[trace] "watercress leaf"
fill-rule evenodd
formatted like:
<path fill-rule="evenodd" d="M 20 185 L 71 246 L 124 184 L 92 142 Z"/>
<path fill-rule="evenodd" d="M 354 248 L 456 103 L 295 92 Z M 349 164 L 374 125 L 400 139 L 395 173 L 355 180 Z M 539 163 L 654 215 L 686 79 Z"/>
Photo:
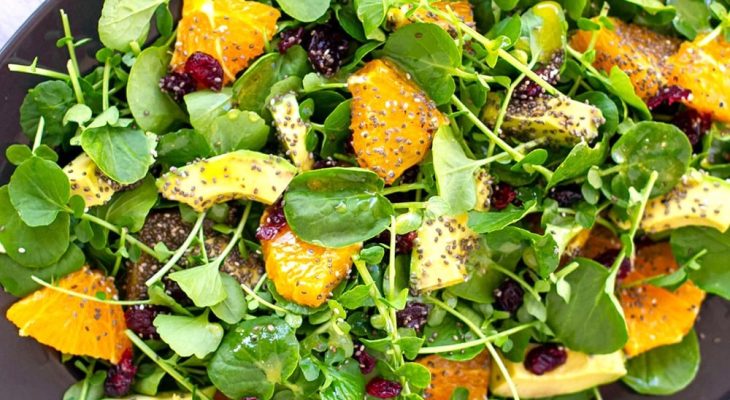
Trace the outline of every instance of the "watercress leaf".
<path fill-rule="evenodd" d="M 628 75 L 617 66 L 613 66 L 608 77 L 607 89 L 629 105 L 635 108 L 644 119 L 651 119 L 651 114 L 643 100 L 636 94 L 632 83 Z"/>
<path fill-rule="evenodd" d="M 208 320 L 208 310 L 196 318 L 164 314 L 160 314 L 154 319 L 153 323 L 162 340 L 169 345 L 172 350 L 181 357 L 189 357 L 193 355 L 200 359 L 215 351 L 223 338 L 224 331 L 221 325 L 217 323 L 210 323 Z"/>
<path fill-rule="evenodd" d="M 541 62 L 548 62 L 557 51 L 564 51 L 567 39 L 567 31 L 568 25 L 565 19 L 563 10 L 559 4 L 555 3 L 539 3 L 531 8 L 521 16 L 523 35 L 528 37 L 530 42 L 530 47 L 533 57 L 537 57 Z"/>
<path fill-rule="evenodd" d="M 705 32 L 711 29 L 710 19 L 711 17 L 711 12 L 706 2 L 702 0 L 668 0 L 666 4 L 672 6 L 676 9 L 676 14 L 673 20 L 673 24 L 676 30 L 690 40 L 694 40 L 698 33 Z"/>
<path fill-rule="evenodd" d="M 155 11 L 156 28 L 160 34 L 164 38 L 168 37 L 173 33 L 174 18 L 167 4 L 160 4 Z"/>
<path fill-rule="evenodd" d="M 321 394 L 321 400 L 359 399 L 365 398 L 365 376 L 361 373 L 358 363 L 351 359 L 347 359 L 341 364 L 335 367 L 327 367 L 325 372 L 331 380 L 331 384 L 324 389 Z"/>
<path fill-rule="evenodd" d="M 26 145 L 18 144 L 11 144 L 6 150 L 6 159 L 12 164 L 17 166 L 21 164 L 29 158 L 33 157 L 33 153 L 30 148 Z"/>
<path fill-rule="evenodd" d="M 447 292 L 455 296 L 478 303 L 485 304 L 491 304 L 494 300 L 494 291 L 501 283 L 504 279 L 504 275 L 491 266 L 496 263 L 489 257 L 491 252 L 483 236 L 480 240 L 480 246 L 469 254 L 467 267 L 468 277 L 464 282 L 448 288 Z M 514 270 L 514 264 L 509 264 L 505 265 L 499 265 L 503 268 L 510 270 Z M 519 241 L 515 242 L 511 242 L 509 246 L 519 247 Z"/>
<path fill-rule="evenodd" d="M 164 135 L 159 138 L 157 149 L 158 161 L 173 166 L 181 166 L 199 158 L 207 158 L 212 154 L 212 150 L 205 137 L 193 129 L 181 129 L 181 130 Z"/>
<path fill-rule="evenodd" d="M 305 2 L 298 0 L 276 0 L 277 3 L 286 14 L 301 22 L 312 22 L 323 16 L 330 6 L 330 0 L 309 0 Z"/>
<path fill-rule="evenodd" d="M 219 273 L 217 263 L 211 263 L 209 264 L 174 272 L 169 274 L 169 278 L 178 283 L 182 290 L 193 302 L 197 307 L 207 307 L 212 306 L 224 300 L 227 294 L 223 286 L 223 282 Z"/>
<path fill-rule="evenodd" d="M 150 210 L 157 203 L 158 195 L 154 177 L 149 175 L 143 179 L 142 184 L 131 190 L 125 191 L 115 194 L 109 202 L 96 210 L 98 216 L 107 221 L 120 227 L 125 227 L 131 232 L 136 232 L 141 229 Z"/>
<path fill-rule="evenodd" d="M 353 4 L 348 2 L 349 3 L 334 6 L 335 16 L 338 22 L 344 31 L 353 38 L 358 41 L 363 42 L 367 40 L 362 23 L 359 20 Z"/>
<path fill-rule="evenodd" d="M 526 311 L 531 315 L 541 322 L 545 322 L 547 315 L 547 311 L 545 306 L 540 300 L 536 298 L 530 293 L 524 293 L 524 306 Z"/>
<path fill-rule="evenodd" d="M 303 173 L 293 179 L 285 196 L 285 204 L 284 209 L 287 220 L 293 231 L 302 239 L 308 242 L 329 247 L 342 247 L 369 239 L 383 231 L 390 224 L 390 218 L 394 213 L 392 205 L 380 192 L 384 185 L 383 180 L 371 171 L 357 168 L 327 168 Z"/>
<path fill-rule="evenodd" d="M 217 317 L 229 324 L 236 324 L 247 314 L 247 306 L 244 294 L 237 280 L 228 274 L 221 272 L 221 278 L 226 295 L 226 299 L 210 308 Z"/>
<path fill-rule="evenodd" d="M 575 99 L 582 102 L 586 102 L 598 108 L 606 121 L 599 127 L 599 131 L 605 136 L 610 136 L 614 134 L 618 128 L 619 118 L 619 111 L 616 104 L 609 96 L 602 92 L 594 91 L 589 91 L 576 96 Z"/>
<path fill-rule="evenodd" d="M 183 307 L 173 298 L 167 293 L 163 285 L 159 283 L 156 283 L 149 287 L 147 291 L 151 304 L 156 305 L 164 306 L 170 308 L 174 313 L 188 316 L 192 317 L 193 316 L 187 309 Z"/>
<path fill-rule="evenodd" d="M 624 0 L 630 3 L 634 4 L 640 7 L 648 13 L 652 15 L 656 14 L 660 12 L 674 12 L 674 7 L 669 5 L 665 5 L 664 2 L 657 0 Z"/>
<path fill-rule="evenodd" d="M 66 205 L 70 197 L 70 183 L 62 169 L 56 163 L 37 157 L 31 157 L 18 166 L 11 178 L 8 187 L 10 200 L 18 214 L 25 224 L 31 227 L 45 226 L 51 224 L 60 212 L 67 210 Z"/>
<path fill-rule="evenodd" d="M 522 29 L 522 20 L 518 15 L 514 15 L 505 18 L 496 23 L 487 33 L 486 37 L 493 40 L 502 37 L 506 37 L 512 45 L 519 39 Z"/>
<path fill-rule="evenodd" d="M 461 55 L 454 41 L 448 33 L 435 24 L 419 23 L 412 23 L 399 29 L 388 38 L 383 50 L 384 55 L 398 64 L 412 75 L 414 79 L 437 105 L 447 104 L 455 90 L 454 80 L 451 75 L 461 63 Z"/>
<path fill-rule="evenodd" d="M 470 341 L 477 339 L 474 334 L 459 321 L 450 315 L 446 315 L 438 326 L 425 325 L 423 338 L 429 338 L 424 347 L 448 345 Z M 479 345 L 457 352 L 440 354 L 446 359 L 456 361 L 466 361 L 475 357 L 484 350 L 484 345 Z"/>
<path fill-rule="evenodd" d="M 501 9 L 504 11 L 509 11 L 515 8 L 516 6 L 519 2 L 519 0 L 494 0 L 495 4 Z"/>
<path fill-rule="evenodd" d="M 208 365 L 208 376 L 216 387 L 227 396 L 231 398 L 240 398 L 248 396 L 255 396 L 260 399 L 265 400 L 272 398 L 276 385 L 285 382 L 296 369 L 300 358 L 299 351 L 300 346 L 293 329 L 280 318 L 269 316 L 241 322 L 225 335 L 222 343 Z"/>
<path fill-rule="evenodd" d="M 84 124 L 92 118 L 93 114 L 92 109 L 88 106 L 84 104 L 76 104 L 69 108 L 64 117 L 62 123 L 66 126 L 69 122 L 73 122 L 79 124 L 79 125 Z"/>
<path fill-rule="evenodd" d="M 252 150 L 259 150 L 266 144 L 270 130 L 264 119 L 254 112 L 248 111 L 241 111 L 236 109 L 219 116 L 213 120 L 210 131 L 204 132 L 207 141 L 215 154 L 221 154 L 243 149 Z"/>
<path fill-rule="evenodd" d="M 351 107 L 352 100 L 348 99 L 337 106 L 327 117 L 324 122 L 324 129 L 325 137 L 322 143 L 320 155 L 325 158 L 333 156 L 336 153 L 344 153 L 344 143 L 350 135 Z"/>
<path fill-rule="evenodd" d="M 730 270 L 727 266 L 727 258 L 730 253 L 730 229 L 723 233 L 708 227 L 685 227 L 673 231 L 671 235 L 672 252 L 680 265 L 690 262 L 701 250 L 707 250 L 705 254 L 697 259 L 696 263 L 701 266 L 696 270 L 687 269 L 690 280 L 703 290 L 730 299 Z"/>
<path fill-rule="evenodd" d="M 403 377 L 414 387 L 421 389 L 423 389 L 429 386 L 431 382 L 431 374 L 428 368 L 418 363 L 411 362 L 407 362 L 395 371 L 396 375 Z"/>
<path fill-rule="evenodd" d="M 107 126 L 88 129 L 81 134 L 81 145 L 83 149 L 105 175 L 122 184 L 130 184 L 138 181 L 143 178 L 154 161 L 154 150 L 156 146 L 156 139 L 154 135 L 148 134 L 141 130 L 122 127 Z"/>
<path fill-rule="evenodd" d="M 149 396 L 154 396 L 158 393 L 158 389 L 161 381 L 166 376 L 166 372 L 160 366 L 153 364 L 141 364 L 139 367 L 132 387 L 135 392 Z"/>
<path fill-rule="evenodd" d="M 364 33 L 367 39 L 382 41 L 385 40 L 385 36 L 380 27 L 385 20 L 388 3 L 387 1 L 379 0 L 355 0 L 354 3 L 357 17 L 362 23 Z"/>
<path fill-rule="evenodd" d="M 123 52 L 129 51 L 131 42 L 143 43 L 146 39 L 150 28 L 150 21 L 157 8 L 160 4 L 166 3 L 166 0 L 105 0 L 104 3 L 98 25 L 99 37 L 101 41 L 106 47 Z"/>
<path fill-rule="evenodd" d="M 358 285 L 343 293 L 338 299 L 339 303 L 345 308 L 351 310 L 363 307 L 369 307 L 374 306 L 374 302 L 370 295 L 371 291 L 371 287 L 367 285 Z"/>
<path fill-rule="evenodd" d="M 511 205 L 505 210 L 489 212 L 479 212 L 473 211 L 469 213 L 468 226 L 477 233 L 491 233 L 502 229 L 520 220 L 537 209 L 537 205 L 535 201 L 531 200 L 519 208 Z"/>
<path fill-rule="evenodd" d="M 126 90 L 127 102 L 137 125 L 142 129 L 160 134 L 167 132 L 169 128 L 186 120 L 185 114 L 174 100 L 159 89 L 159 81 L 166 75 L 171 57 L 166 47 L 150 47 L 141 52 L 137 57 L 130 72 Z"/>
<path fill-rule="evenodd" d="M 0 226 L 4 228 L 0 230 L 0 241 L 8 256 L 16 262 L 28 268 L 42 268 L 58 262 L 67 250 L 69 243 L 70 216 L 66 213 L 59 213 L 53 222 L 46 226 L 32 227 L 25 224 L 11 203 L 7 186 L 0 188 Z M 37 239 L 43 237 L 43 242 Z"/>
<path fill-rule="evenodd" d="M 570 1 L 566 1 L 563 3 L 568 14 L 571 19 L 576 20 L 580 19 L 586 6 L 588 2 L 587 0 L 572 0 Z"/>
<path fill-rule="evenodd" d="M 16 262 L 6 254 L 0 254 L 0 283 L 5 291 L 17 297 L 23 297 L 42 287 L 30 278 L 35 276 L 47 282 L 54 281 L 80 269 L 84 265 L 85 259 L 84 254 L 78 246 L 72 244 L 56 263 L 49 266 L 35 269 L 30 269 Z"/>
<path fill-rule="evenodd" d="M 635 188 L 644 188 L 652 172 L 656 171 L 660 173 L 651 193 L 652 197 L 666 193 L 674 188 L 688 168 L 692 152 L 692 147 L 686 135 L 674 125 L 657 122 L 644 121 L 636 124 L 623 134 L 614 145 L 611 152 L 612 159 L 625 167 L 619 174 L 629 185 Z"/>
<path fill-rule="evenodd" d="M 622 381 L 638 393 L 649 395 L 668 395 L 676 393 L 689 385 L 694 379 L 699 369 L 700 359 L 699 345 L 696 333 L 692 329 L 683 339 L 680 343 L 659 347 L 627 360 L 627 375 L 623 377 Z"/>
<path fill-rule="evenodd" d="M 579 267 L 564 279 L 571 285 L 571 301 L 566 303 L 554 287 L 547 297 L 547 324 L 557 337 L 568 347 L 573 350 L 594 354 L 606 354 L 622 349 L 628 338 L 627 327 L 620 308 L 614 294 L 606 291 L 606 283 L 609 273 L 607 268 L 591 260 L 578 258 Z"/>
<path fill-rule="evenodd" d="M 215 92 L 208 90 L 192 92 L 183 98 L 190 116 L 190 122 L 194 129 L 204 135 L 209 134 L 213 123 L 216 118 L 226 113 L 231 107 L 231 89 L 224 88 L 221 92 Z"/>
<path fill-rule="evenodd" d="M 83 380 L 77 382 L 67 389 L 63 396 L 63 400 L 96 400 L 104 397 L 104 384 L 107 374 L 105 371 L 95 371 L 92 375 L 88 376 Z"/>
<path fill-rule="evenodd" d="M 76 102 L 72 89 L 64 81 L 47 81 L 39 84 L 28 92 L 20 108 L 20 122 L 23 133 L 32 141 L 35 137 L 41 116 L 44 120 L 44 130 L 42 142 L 52 147 L 56 147 L 65 141 L 76 129 L 73 125 L 64 125 L 63 119 L 67 112 Z"/>
<path fill-rule="evenodd" d="M 547 187 L 548 189 L 553 187 L 560 183 L 584 175 L 593 165 L 598 165 L 607 157 L 607 145 L 602 141 L 592 148 L 587 142 L 582 142 L 575 145 L 568 155 L 553 173 Z"/>
<path fill-rule="evenodd" d="M 460 214 L 473 209 L 477 199 L 475 173 L 480 163 L 467 157 L 462 147 L 455 137 L 451 128 L 447 126 L 441 126 L 435 135 L 432 147 L 433 162 L 439 194 L 448 204 L 451 213 Z"/>
<path fill-rule="evenodd" d="M 403 329 L 399 329 L 399 331 L 402 335 L 397 342 L 406 359 L 413 360 L 418 357 L 419 351 L 422 348 L 426 338 L 415 336 L 406 336 L 402 334 Z"/>

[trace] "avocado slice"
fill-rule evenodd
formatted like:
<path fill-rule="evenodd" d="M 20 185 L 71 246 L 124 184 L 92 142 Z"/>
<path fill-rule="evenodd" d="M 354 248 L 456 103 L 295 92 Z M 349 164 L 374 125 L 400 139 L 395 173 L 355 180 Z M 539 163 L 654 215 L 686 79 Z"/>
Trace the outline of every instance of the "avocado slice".
<path fill-rule="evenodd" d="M 506 359 L 502 359 L 509 374 L 517 389 L 518 395 L 522 398 L 541 398 L 579 392 L 583 390 L 617 380 L 626 374 L 624 356 L 621 351 L 602 355 L 590 355 L 566 349 L 568 354 L 566 363 L 553 370 L 541 375 L 536 375 L 526 369 L 522 362 L 512 362 Z M 495 368 L 489 387 L 494 395 L 511 398 L 512 394 L 500 370 Z"/>
<path fill-rule="evenodd" d="M 64 173 L 68 176 L 70 182 L 72 195 L 78 195 L 83 198 L 87 207 L 103 205 L 111 199 L 119 185 L 103 174 L 98 168 L 91 158 L 86 153 L 82 153 L 63 168 Z"/>
<path fill-rule="evenodd" d="M 271 100 L 270 109 L 278 134 L 279 139 L 286 149 L 287 155 L 300 170 L 304 171 L 312 169 L 314 161 L 313 155 L 307 150 L 306 141 L 308 130 L 307 126 L 300 116 L 299 104 L 294 93 L 288 93 L 275 97 Z"/>
<path fill-rule="evenodd" d="M 267 204 L 273 204 L 284 191 L 297 172 L 297 168 L 281 157 L 247 150 L 240 150 L 195 162 L 181 168 L 173 168 L 157 180 L 157 187 L 163 197 L 189 205 L 197 212 L 201 212 L 215 204 L 235 199 L 248 199 Z"/>
<path fill-rule="evenodd" d="M 453 217 L 441 216 L 424 220 L 417 233 L 412 254 L 410 278 L 412 287 L 416 290 L 426 292 L 458 284 L 465 281 L 467 275 L 466 264 L 469 253 L 476 248 L 478 235 L 467 226 L 468 214 L 463 214 Z"/>
<path fill-rule="evenodd" d="M 679 184 L 671 191 L 664 195 L 653 199 L 648 202 L 644 216 L 641 222 L 641 228 L 645 231 L 651 233 L 688 226 L 699 225 L 713 227 L 724 233 L 730 226 L 730 209 L 724 203 L 730 196 L 730 183 L 696 170 L 692 170 L 683 176 Z"/>
<path fill-rule="evenodd" d="M 490 208 L 491 202 L 490 202 L 492 191 L 492 179 L 486 170 L 480 168 L 475 174 L 476 186 L 477 201 L 474 208 L 475 211 L 486 211 Z"/>
<path fill-rule="evenodd" d="M 525 99 L 512 97 L 508 106 L 501 129 L 509 135 L 521 140 L 533 140 L 539 138 L 547 138 L 547 144 L 556 147 L 569 147 L 583 141 L 589 142 L 598 136 L 598 127 L 605 122 L 600 110 L 591 105 L 571 99 L 563 95 L 553 96 L 543 94 L 534 97 Z M 487 103 L 482 113 L 482 119 L 486 122 L 493 125 L 496 121 L 504 97 L 502 93 L 490 92 Z"/>

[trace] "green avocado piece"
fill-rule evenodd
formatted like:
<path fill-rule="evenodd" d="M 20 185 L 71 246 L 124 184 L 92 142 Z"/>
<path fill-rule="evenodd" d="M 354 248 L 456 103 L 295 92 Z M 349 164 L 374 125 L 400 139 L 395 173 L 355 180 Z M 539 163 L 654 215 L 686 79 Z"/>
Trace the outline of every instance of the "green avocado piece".
<path fill-rule="evenodd" d="M 458 284 L 465 281 L 467 275 L 466 264 L 469 254 L 478 244 L 477 240 L 478 236 L 467 226 L 468 214 L 463 214 L 455 217 L 441 216 L 424 220 L 417 232 L 411 259 L 411 285 L 415 290 L 426 292 Z"/>
<path fill-rule="evenodd" d="M 600 110 L 594 106 L 571 99 L 565 95 L 552 96 L 544 94 L 531 98 L 512 98 L 507 108 L 501 129 L 507 134 L 521 140 L 532 140 L 545 137 L 548 145 L 558 147 L 569 147 L 583 141 L 589 142 L 598 136 L 598 127 L 605 122 Z M 502 93 L 491 92 L 482 114 L 482 119 L 491 125 L 495 123 L 504 97 Z"/>
<path fill-rule="evenodd" d="M 87 207 L 99 206 L 104 204 L 110 200 L 120 185 L 115 182 L 103 174 L 91 158 L 86 153 L 82 153 L 62 169 L 69 179 L 72 194 L 81 196 L 84 200 Z"/>
<path fill-rule="evenodd" d="M 313 155 L 307 150 L 306 141 L 308 130 L 307 126 L 300 116 L 299 105 L 294 93 L 288 93 L 275 97 L 271 100 L 270 109 L 278 134 L 279 139 L 284 146 L 288 156 L 292 161 L 300 170 L 305 171 L 312 169 L 314 161 Z"/>
<path fill-rule="evenodd" d="M 695 170 L 690 170 L 690 172 L 684 175 L 678 185 L 671 191 L 664 195 L 653 199 L 648 202 L 644 216 L 641 222 L 641 227 L 645 232 L 653 233 L 688 226 L 710 226 L 724 233 L 730 226 L 730 209 L 725 203 L 730 197 L 730 183 L 723 180 Z"/>
<path fill-rule="evenodd" d="M 180 168 L 173 168 L 157 180 L 157 187 L 163 197 L 189 205 L 196 211 L 201 212 L 215 204 L 235 199 L 248 199 L 272 205 L 284 191 L 297 172 L 297 168 L 281 157 L 247 150 L 240 150 L 195 162 Z"/>

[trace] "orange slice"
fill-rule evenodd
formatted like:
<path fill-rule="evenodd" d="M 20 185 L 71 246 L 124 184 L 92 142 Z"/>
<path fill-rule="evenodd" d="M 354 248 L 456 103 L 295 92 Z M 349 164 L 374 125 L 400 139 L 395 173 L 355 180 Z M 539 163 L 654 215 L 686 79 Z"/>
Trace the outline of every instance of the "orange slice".
<path fill-rule="evenodd" d="M 404 5 L 398 8 L 393 8 L 388 12 L 387 21 L 389 27 L 394 30 L 413 22 L 420 22 L 433 23 L 455 36 L 456 30 L 449 20 L 421 8 L 417 9 L 410 17 L 407 15 L 411 8 L 411 5 Z M 474 17 L 472 7 L 469 1 L 462 0 L 458 1 L 440 1 L 429 4 L 435 8 L 448 13 L 450 9 L 460 21 L 470 26 L 474 27 Z"/>
<path fill-rule="evenodd" d="M 273 38 L 280 13 L 277 9 L 259 2 L 239 0 L 184 0 L 183 16 L 178 25 L 176 42 L 171 64 L 172 69 L 178 71 L 182 69 L 188 57 L 195 52 L 203 52 L 213 56 L 221 63 L 224 71 L 224 84 L 234 80 L 237 73 L 246 68 L 253 60 L 264 52 L 265 44 Z"/>
<path fill-rule="evenodd" d="M 677 343 L 692 329 L 702 302 L 705 296 L 704 292 L 688 281 L 673 292 L 667 289 L 646 284 L 631 288 L 620 290 L 620 301 L 628 324 L 629 339 L 624 349 L 627 355 L 631 357 L 660 346 Z M 627 284 L 662 274 L 671 273 L 678 268 L 669 243 L 661 242 L 642 247 L 637 251 L 634 270 L 622 282 Z"/>
<path fill-rule="evenodd" d="M 418 362 L 428 368 L 431 373 L 431 383 L 424 393 L 424 400 L 450 400 L 455 389 L 462 387 L 469 390 L 469 400 L 482 400 L 487 398 L 487 393 L 490 376 L 490 361 L 489 354 L 485 351 L 476 357 L 468 361 L 451 361 L 436 355 L 432 355 L 419 359 Z"/>
<path fill-rule="evenodd" d="M 131 343 L 125 335 L 126 323 L 121 306 L 82 299 L 48 288 L 43 288 L 13 304 L 7 311 L 7 319 L 19 327 L 21 336 L 28 336 L 63 353 L 104 359 L 116 364 L 120 359 L 125 350 L 131 348 Z M 113 279 L 106 277 L 97 271 L 91 271 L 88 267 L 84 268 L 65 277 L 58 282 L 57 287 L 91 296 L 102 293 L 108 298 L 116 298 L 117 292 Z"/>
<path fill-rule="evenodd" d="M 394 182 L 404 171 L 420 162 L 426 155 L 431 145 L 434 134 L 440 125 L 447 123 L 446 118 L 437 110 L 436 106 L 414 82 L 395 66 L 382 60 L 372 60 L 348 79 L 348 87 L 353 96 L 351 116 L 352 143 L 359 165 L 375 172 L 389 184 Z"/>

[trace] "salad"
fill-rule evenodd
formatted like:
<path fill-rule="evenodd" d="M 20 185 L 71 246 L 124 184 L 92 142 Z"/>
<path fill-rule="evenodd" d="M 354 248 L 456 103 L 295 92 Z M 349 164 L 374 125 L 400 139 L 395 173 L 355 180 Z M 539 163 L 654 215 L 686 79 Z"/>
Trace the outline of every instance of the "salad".
<path fill-rule="evenodd" d="M 181 19 L 174 18 L 167 0 L 104 0 L 97 38 L 74 37 L 70 16 L 61 11 L 63 34 L 57 46 L 70 54 L 65 71 L 41 68 L 42 60 L 9 69 L 47 78 L 29 91 L 20 109 L 21 126 L 32 145 L 10 145 L 5 158 L 17 167 L 8 184 L 0 188 L 0 285 L 19 299 L 5 314 L 19 332 L 55 349 L 81 379 L 66 391 L 64 399 L 437 399 L 601 399 L 601 386 L 619 381 L 642 395 L 668 395 L 681 391 L 695 378 L 700 361 L 698 334 L 692 329 L 706 295 L 730 298 L 730 279 L 724 258 L 730 253 L 730 182 L 730 79 L 730 17 L 727 0 L 494 1 L 320 0 L 183 0 Z M 95 69 L 80 71 L 76 54 L 100 42 Z"/>

